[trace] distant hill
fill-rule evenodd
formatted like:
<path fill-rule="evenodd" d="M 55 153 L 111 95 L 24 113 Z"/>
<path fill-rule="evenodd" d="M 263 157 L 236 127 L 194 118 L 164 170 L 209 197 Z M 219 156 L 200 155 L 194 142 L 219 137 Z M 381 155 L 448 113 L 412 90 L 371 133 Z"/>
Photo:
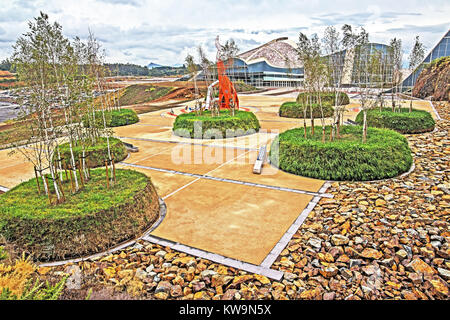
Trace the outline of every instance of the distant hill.
<path fill-rule="evenodd" d="M 151 70 L 152 69 L 160 67 L 164 67 L 163 66 L 155 63 L 153 63 L 152 62 L 148 64 L 147 67 L 147 68 Z"/>
<path fill-rule="evenodd" d="M 183 75 L 187 73 L 186 67 L 185 69 L 184 66 L 178 67 L 162 66 L 158 66 L 151 68 L 147 66 L 141 66 L 129 63 L 125 64 L 119 63 L 113 64 L 106 64 L 110 71 L 110 76 L 150 76 L 157 77 L 164 76 Z"/>

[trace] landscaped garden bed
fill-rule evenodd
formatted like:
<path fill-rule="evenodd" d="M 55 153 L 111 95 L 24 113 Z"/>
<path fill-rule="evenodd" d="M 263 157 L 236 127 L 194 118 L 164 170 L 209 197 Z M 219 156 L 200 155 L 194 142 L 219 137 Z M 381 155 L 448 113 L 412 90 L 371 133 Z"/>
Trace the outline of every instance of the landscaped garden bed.
<path fill-rule="evenodd" d="M 174 134 L 179 136 L 200 139 L 217 139 L 247 135 L 253 133 L 258 132 L 261 127 L 257 118 L 252 112 L 240 111 L 236 111 L 234 116 L 230 115 L 230 110 L 220 110 L 220 116 L 212 117 L 210 111 L 204 111 L 201 116 L 195 113 L 181 114 L 175 120 L 173 127 Z"/>
<path fill-rule="evenodd" d="M 334 106 L 335 104 L 336 95 L 335 92 L 321 92 L 320 94 L 320 98 L 323 106 L 324 105 Z M 350 100 L 347 94 L 343 92 L 339 92 L 338 97 L 338 105 L 346 105 L 350 103 Z M 311 94 L 312 93 L 302 92 L 297 96 L 297 102 L 303 104 L 307 99 L 307 95 L 311 96 Z M 318 100 L 317 95 L 318 94 L 313 94 L 312 97 L 316 100 Z"/>
<path fill-rule="evenodd" d="M 72 258 L 103 251 L 126 240 L 134 238 L 140 235 L 157 219 L 159 212 L 159 203 L 157 193 L 150 179 L 144 174 L 129 170 L 115 170 L 116 182 L 107 187 L 104 169 L 91 170 L 91 179 L 85 183 L 83 188 L 74 194 L 70 194 L 70 181 L 66 180 L 62 184 L 65 190 L 66 202 L 50 205 L 47 197 L 43 192 L 39 196 L 36 191 L 36 179 L 32 179 L 17 186 L 0 196 L 0 235 L 4 237 L 8 243 L 15 245 L 38 260 L 50 260 Z M 50 184 L 50 191 L 53 192 L 53 184 Z"/>
<path fill-rule="evenodd" d="M 101 137 L 95 145 L 86 146 L 85 152 L 87 157 L 86 159 L 88 166 L 92 168 L 100 166 L 104 166 L 105 160 L 109 159 L 108 154 L 107 138 Z M 124 145 L 120 139 L 110 137 L 109 139 L 111 156 L 112 155 L 116 163 L 121 161 L 125 159 L 128 153 Z M 59 148 L 61 156 L 67 163 L 71 163 L 71 154 L 69 146 L 69 143 L 65 143 L 61 145 L 60 144 Z M 82 149 L 81 145 L 73 145 L 73 150 L 75 162 L 78 163 L 79 159 L 82 154 Z"/>
<path fill-rule="evenodd" d="M 395 177 L 409 170 L 412 164 L 411 152 L 406 139 L 398 133 L 387 129 L 368 128 L 367 142 L 362 144 L 362 128 L 358 126 L 343 126 L 340 133 L 341 137 L 333 141 L 322 142 L 322 131 L 318 129 L 312 137 L 309 127 L 306 140 L 304 136 L 304 128 L 292 129 L 282 133 L 274 140 L 270 152 L 270 157 L 272 164 L 287 172 L 308 177 L 329 180 L 365 181 Z M 327 126 L 325 136 L 329 136 L 331 127 Z"/>
<path fill-rule="evenodd" d="M 308 120 L 311 116 L 311 105 L 307 106 L 300 104 L 296 102 L 285 102 L 280 106 L 279 111 L 279 117 L 295 118 L 299 118 L 301 119 L 305 118 L 305 113 Z M 319 105 L 317 104 L 312 104 L 313 118 L 321 118 L 323 109 L 323 113 L 324 117 L 329 117 L 333 116 L 334 111 L 332 106 L 327 105 L 322 107 L 322 110 Z M 306 107 L 306 113 L 304 112 Z"/>
<path fill-rule="evenodd" d="M 333 116 L 336 96 L 335 92 L 324 92 L 320 93 L 320 97 L 322 105 L 322 110 L 320 107 L 317 95 L 313 95 L 303 92 L 299 94 L 295 102 L 286 102 L 281 105 L 279 111 L 279 117 L 298 118 L 305 119 L 305 107 L 306 109 L 306 118 L 311 118 L 311 106 L 313 115 L 312 113 L 313 118 L 321 118 L 323 110 L 323 117 L 329 117 Z M 345 93 L 339 93 L 338 105 L 345 105 L 350 103 L 348 95 Z M 312 103 L 307 103 L 308 99 L 314 99 Z"/>
<path fill-rule="evenodd" d="M 401 133 L 408 134 L 420 133 L 433 131 L 435 127 L 435 122 L 429 112 L 422 110 L 413 109 L 410 113 L 408 108 L 403 108 L 395 112 L 388 108 L 383 108 L 382 110 L 376 109 L 369 110 L 367 113 L 367 120 L 368 126 L 380 128 L 386 128 L 395 130 Z M 355 121 L 359 124 L 363 124 L 363 112 L 359 112 Z"/>
<path fill-rule="evenodd" d="M 133 124 L 138 122 L 139 120 L 137 113 L 132 109 L 126 109 L 124 108 L 119 110 L 105 111 L 105 117 L 106 127 L 116 127 L 128 125 Z M 102 111 L 95 111 L 95 126 L 99 128 L 104 128 L 103 114 Z M 86 116 L 83 121 L 84 126 L 88 127 L 92 124 L 88 121 L 92 121 L 92 119 L 88 120 Z"/>

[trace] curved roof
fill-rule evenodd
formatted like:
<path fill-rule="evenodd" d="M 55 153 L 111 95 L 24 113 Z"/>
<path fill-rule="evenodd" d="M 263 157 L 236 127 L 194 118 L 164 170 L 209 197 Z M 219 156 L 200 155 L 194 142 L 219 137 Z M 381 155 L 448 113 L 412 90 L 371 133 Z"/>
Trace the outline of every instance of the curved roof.
<path fill-rule="evenodd" d="M 267 62 L 271 66 L 279 68 L 299 68 L 303 67 L 298 55 L 295 42 L 291 41 L 286 37 L 275 39 L 261 46 L 238 55 L 238 58 L 242 59 L 248 64 L 259 62 L 263 60 Z"/>

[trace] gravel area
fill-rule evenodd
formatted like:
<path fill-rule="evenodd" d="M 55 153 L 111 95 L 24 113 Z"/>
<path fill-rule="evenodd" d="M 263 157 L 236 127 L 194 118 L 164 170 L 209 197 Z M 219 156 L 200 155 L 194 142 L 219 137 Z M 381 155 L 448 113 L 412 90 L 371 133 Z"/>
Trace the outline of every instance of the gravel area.
<path fill-rule="evenodd" d="M 449 228 L 450 206 L 450 175 L 449 108 L 448 104 L 435 106 L 445 120 L 439 121 L 435 132 L 407 136 L 414 156 L 415 170 L 405 177 L 374 182 L 361 183 L 345 182 L 333 183 L 327 191 L 335 195 L 334 199 L 322 199 L 311 213 L 272 267 L 285 273 L 280 283 L 262 276 L 248 273 L 142 241 L 133 247 L 97 260 L 53 268 L 40 268 L 39 273 L 50 278 L 69 273 L 68 288 L 64 290 L 63 299 L 85 298 L 88 290 L 92 288 L 92 299 L 322 299 L 326 300 L 343 299 L 449 299 L 450 267 L 450 233 Z"/>

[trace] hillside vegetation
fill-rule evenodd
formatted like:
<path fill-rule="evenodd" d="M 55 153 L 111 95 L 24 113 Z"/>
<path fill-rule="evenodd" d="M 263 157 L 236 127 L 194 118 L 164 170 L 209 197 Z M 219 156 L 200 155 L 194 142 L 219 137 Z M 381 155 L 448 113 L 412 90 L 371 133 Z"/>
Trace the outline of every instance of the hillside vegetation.
<path fill-rule="evenodd" d="M 433 100 L 444 101 L 450 101 L 450 56 L 437 59 L 426 65 L 422 72 L 420 73 L 412 92 L 413 96 L 423 98 L 432 97 Z"/>

